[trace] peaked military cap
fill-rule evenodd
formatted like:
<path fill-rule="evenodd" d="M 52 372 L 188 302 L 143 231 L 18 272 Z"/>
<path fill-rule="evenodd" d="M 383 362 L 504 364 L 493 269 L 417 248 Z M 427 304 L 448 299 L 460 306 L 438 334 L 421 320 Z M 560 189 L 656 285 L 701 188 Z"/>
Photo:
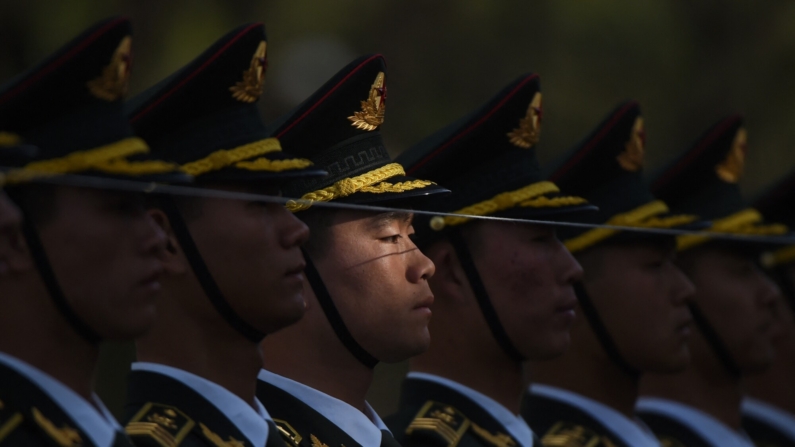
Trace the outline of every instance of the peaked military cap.
<path fill-rule="evenodd" d="M 79 35 L 41 63 L 0 87 L 0 147 L 16 147 L 18 151 L 29 151 L 32 146 L 38 149 L 35 159 L 21 169 L 8 174 L 9 181 L 21 181 L 38 174 L 88 174 L 106 176 L 138 177 L 156 174 L 163 178 L 162 174 L 175 173 L 175 165 L 154 160 L 143 162 L 131 162 L 127 157 L 148 152 L 149 148 L 144 141 L 135 136 L 122 111 L 122 99 L 126 94 L 131 62 L 131 24 L 126 18 L 113 18 L 99 23 Z"/>
<path fill-rule="evenodd" d="M 738 184 L 743 175 L 747 148 L 747 135 L 741 115 L 732 115 L 717 122 L 686 151 L 656 177 L 651 186 L 652 192 L 677 212 L 698 214 L 712 223 L 706 231 L 743 235 L 780 235 L 787 231 L 786 225 L 778 224 L 763 223 L 763 216 L 755 209 L 748 206 L 742 196 Z M 678 248 L 683 250 L 708 241 L 708 236 L 693 234 L 678 237 Z"/>
<path fill-rule="evenodd" d="M 158 156 L 178 163 L 184 171 L 196 177 L 196 182 L 217 181 L 283 181 L 293 177 L 325 175 L 324 171 L 312 165 L 309 160 L 296 158 L 284 153 L 277 139 L 269 138 L 257 105 L 262 91 L 267 65 L 267 46 L 264 26 L 258 22 L 241 26 L 228 33 L 188 64 L 165 79 L 128 101 L 126 111 L 137 134 L 147 141 Z"/>
<path fill-rule="evenodd" d="M 549 179 L 567 192 L 581 196 L 600 208 L 596 213 L 581 213 L 575 220 L 580 222 L 646 228 L 668 228 L 691 224 L 697 219 L 694 215 L 671 215 L 666 204 L 652 196 L 642 176 L 646 137 L 639 104 L 633 100 L 619 105 L 580 143 L 552 170 Z M 558 230 L 570 252 L 580 251 L 610 238 L 635 238 L 643 235 L 633 232 L 623 232 L 607 228 L 584 229 L 571 227 Z"/>
<path fill-rule="evenodd" d="M 452 189 L 453 193 L 448 197 L 430 201 L 423 208 L 433 211 L 467 214 L 542 219 L 548 216 L 594 208 L 584 198 L 562 195 L 556 185 L 544 179 L 534 150 L 539 140 L 543 113 L 539 76 L 534 74 L 526 74 L 513 81 L 485 104 L 470 114 L 440 130 L 404 152 L 397 160 L 405 165 L 408 173 L 436 181 Z M 431 238 L 442 229 L 466 223 L 469 219 L 452 217 L 435 217 L 431 219 L 418 219 L 415 228 L 420 241 Z"/>
<path fill-rule="evenodd" d="M 285 186 L 284 195 L 310 201 L 339 201 L 347 203 L 409 205 L 418 199 L 449 191 L 431 182 L 406 176 L 402 166 L 392 161 L 382 140 L 380 128 L 384 121 L 387 93 L 385 59 L 380 55 L 368 55 L 357 58 L 341 70 L 294 110 L 273 124 L 272 135 L 279 139 L 285 148 L 311 160 L 318 166 L 328 171 L 328 175 L 322 178 L 297 180 Z M 306 209 L 310 203 L 292 203 L 287 206 L 294 211 Z"/>

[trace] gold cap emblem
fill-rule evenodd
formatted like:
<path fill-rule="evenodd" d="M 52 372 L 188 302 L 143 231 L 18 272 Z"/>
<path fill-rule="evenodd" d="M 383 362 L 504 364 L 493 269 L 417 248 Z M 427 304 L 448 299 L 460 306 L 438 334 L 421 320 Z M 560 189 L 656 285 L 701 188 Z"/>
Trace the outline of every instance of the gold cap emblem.
<path fill-rule="evenodd" d="M 639 116 L 635 120 L 630 138 L 625 145 L 625 150 L 617 156 L 617 160 L 620 166 L 624 169 L 631 172 L 635 172 L 639 170 L 643 167 L 644 157 L 644 152 L 646 136 L 643 122 L 643 118 Z"/>
<path fill-rule="evenodd" d="M 131 47 L 131 36 L 124 37 L 115 51 L 110 63 L 105 67 L 100 75 L 87 83 L 87 87 L 94 96 L 100 99 L 111 102 L 123 98 L 127 92 L 132 60 Z"/>
<path fill-rule="evenodd" d="M 740 128 L 735 135 L 731 148 L 724 161 L 719 164 L 714 168 L 719 178 L 728 183 L 737 183 L 742 176 L 744 171 L 745 156 L 747 149 L 747 133 L 744 128 Z"/>
<path fill-rule="evenodd" d="M 261 41 L 255 53 L 252 58 L 249 68 L 243 72 L 243 80 L 237 82 L 234 86 L 230 87 L 234 99 L 247 103 L 252 103 L 257 101 L 262 93 L 265 72 L 267 64 L 266 55 L 266 49 L 267 45 L 265 41 Z"/>
<path fill-rule="evenodd" d="M 366 101 L 361 101 L 361 111 L 355 112 L 353 116 L 347 117 L 352 122 L 352 126 L 362 130 L 369 131 L 374 130 L 384 122 L 385 106 L 387 91 L 385 84 L 385 74 L 380 71 L 370 89 L 369 96 Z"/>
<path fill-rule="evenodd" d="M 516 146 L 522 148 L 529 149 L 539 141 L 540 135 L 540 129 L 543 115 L 542 96 L 540 92 L 536 92 L 527 110 L 526 116 L 519 121 L 519 126 L 507 134 L 511 143 Z"/>

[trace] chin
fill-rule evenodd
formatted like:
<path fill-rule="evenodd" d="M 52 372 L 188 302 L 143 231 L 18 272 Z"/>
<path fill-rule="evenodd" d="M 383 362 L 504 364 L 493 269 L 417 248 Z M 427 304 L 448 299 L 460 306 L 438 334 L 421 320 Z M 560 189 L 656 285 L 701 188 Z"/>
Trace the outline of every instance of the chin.
<path fill-rule="evenodd" d="M 421 354 L 427 351 L 430 346 L 430 337 L 427 330 L 425 330 L 424 334 L 415 336 L 410 342 L 407 339 L 405 343 L 398 346 L 392 346 L 391 349 L 386 350 L 375 356 L 381 361 L 385 363 L 396 363 L 404 361 Z"/>
<path fill-rule="evenodd" d="M 571 344 L 570 334 L 567 331 L 565 334 L 554 338 L 544 345 L 540 345 L 524 347 L 517 347 L 528 360 L 535 361 L 544 361 L 554 359 L 563 355 L 568 351 Z"/>

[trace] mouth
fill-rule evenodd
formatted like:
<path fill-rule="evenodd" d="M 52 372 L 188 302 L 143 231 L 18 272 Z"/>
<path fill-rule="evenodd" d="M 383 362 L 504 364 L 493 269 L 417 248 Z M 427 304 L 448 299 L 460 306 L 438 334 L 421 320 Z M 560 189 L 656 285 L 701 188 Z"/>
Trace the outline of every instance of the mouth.
<path fill-rule="evenodd" d="M 555 308 L 556 312 L 562 313 L 573 312 L 576 310 L 577 300 L 575 299 L 570 299 L 572 300 L 568 300 L 565 302 L 560 304 Z"/>
<path fill-rule="evenodd" d="M 434 297 L 435 296 L 431 295 L 426 297 L 416 304 L 413 309 L 417 309 L 430 308 L 434 301 Z"/>
<path fill-rule="evenodd" d="M 160 280 L 164 272 L 164 268 L 160 267 L 152 270 L 146 277 L 139 281 L 139 285 L 151 290 L 156 291 L 160 289 L 161 285 Z"/>
<path fill-rule="evenodd" d="M 306 266 L 306 264 L 302 262 L 294 267 L 287 270 L 285 274 L 285 276 L 289 277 L 294 276 L 302 276 Z"/>

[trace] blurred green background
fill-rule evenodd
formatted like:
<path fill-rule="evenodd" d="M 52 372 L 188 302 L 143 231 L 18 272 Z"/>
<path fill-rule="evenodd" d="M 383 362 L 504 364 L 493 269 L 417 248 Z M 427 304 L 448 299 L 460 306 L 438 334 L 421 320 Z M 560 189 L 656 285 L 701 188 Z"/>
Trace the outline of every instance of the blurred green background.
<path fill-rule="evenodd" d="M 545 0 L 314 0 L 0 0 L 0 83 L 27 68 L 97 20 L 119 14 L 131 17 L 135 25 L 132 93 L 139 92 L 185 64 L 231 28 L 250 21 L 265 21 L 268 35 L 269 69 L 261 108 L 268 122 L 293 107 L 353 58 L 364 53 L 381 52 L 388 61 L 389 105 L 383 133 L 393 156 L 440 127 L 474 109 L 519 74 L 530 71 L 541 74 L 545 110 L 542 137 L 537 151 L 542 162 L 552 160 L 585 136 L 620 99 L 637 99 L 641 103 L 647 130 L 647 172 L 653 172 L 685 148 L 714 121 L 735 110 L 745 114 L 749 137 L 749 151 L 743 188 L 751 195 L 795 165 L 795 34 L 795 2 L 782 0 L 690 1 L 612 0 L 586 2 Z M 127 363 L 134 356 L 130 346 L 112 345 L 103 352 L 99 392 L 114 410 L 120 409 Z M 397 387 L 406 365 L 379 366 L 370 401 L 379 412 L 388 413 L 395 407 Z"/>

